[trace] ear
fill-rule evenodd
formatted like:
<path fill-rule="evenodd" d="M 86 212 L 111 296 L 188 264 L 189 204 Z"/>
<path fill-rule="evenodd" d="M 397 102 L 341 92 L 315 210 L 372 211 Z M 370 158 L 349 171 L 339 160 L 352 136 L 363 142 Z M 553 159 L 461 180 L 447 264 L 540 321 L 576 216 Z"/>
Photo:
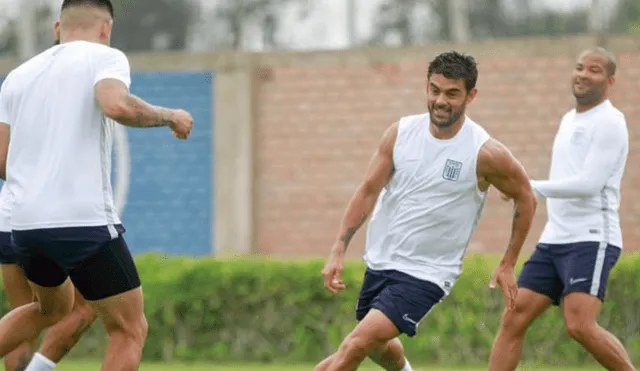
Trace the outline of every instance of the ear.
<path fill-rule="evenodd" d="M 474 100 L 477 95 L 478 91 L 477 88 L 472 88 L 467 95 L 467 102 L 465 103 L 469 104 Z"/>
<path fill-rule="evenodd" d="M 60 40 L 60 21 L 56 21 L 54 24 L 53 31 L 54 29 L 54 36 L 55 40 Z"/>
<path fill-rule="evenodd" d="M 110 20 L 106 21 L 102 24 L 101 31 L 101 37 L 107 40 L 109 40 L 111 35 L 111 33 L 113 26 L 113 19 L 108 19 Z"/>

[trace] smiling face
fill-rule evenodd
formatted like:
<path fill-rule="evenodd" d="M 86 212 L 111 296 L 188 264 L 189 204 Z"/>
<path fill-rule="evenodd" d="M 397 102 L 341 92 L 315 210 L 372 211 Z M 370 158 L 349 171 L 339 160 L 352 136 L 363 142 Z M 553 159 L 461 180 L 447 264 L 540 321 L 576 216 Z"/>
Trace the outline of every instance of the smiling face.
<path fill-rule="evenodd" d="M 588 107 L 596 105 L 607 97 L 609 87 L 614 83 L 614 77 L 611 62 L 604 54 L 596 51 L 586 51 L 578 59 L 572 77 L 572 85 L 573 93 L 578 105 Z"/>
<path fill-rule="evenodd" d="M 473 99 L 476 94 L 476 89 L 474 88 L 467 92 L 465 80 L 459 79 L 450 79 L 441 74 L 434 74 L 429 79 L 427 89 L 427 104 L 432 124 L 441 129 L 450 127 L 461 120 L 465 113 L 466 107 Z"/>

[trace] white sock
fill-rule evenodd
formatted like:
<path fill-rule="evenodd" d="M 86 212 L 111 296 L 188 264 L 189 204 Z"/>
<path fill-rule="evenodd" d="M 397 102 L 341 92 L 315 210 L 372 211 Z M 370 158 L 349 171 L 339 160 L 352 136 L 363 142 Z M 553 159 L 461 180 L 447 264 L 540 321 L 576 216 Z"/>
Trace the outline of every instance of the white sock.
<path fill-rule="evenodd" d="M 408 360 L 405 357 L 405 365 L 403 369 L 400 371 L 414 371 L 411 366 Z M 25 370 L 28 371 L 30 370 Z"/>
<path fill-rule="evenodd" d="M 53 362 L 43 355 L 39 353 L 35 353 L 31 361 L 27 367 L 25 371 L 53 371 L 57 364 Z"/>

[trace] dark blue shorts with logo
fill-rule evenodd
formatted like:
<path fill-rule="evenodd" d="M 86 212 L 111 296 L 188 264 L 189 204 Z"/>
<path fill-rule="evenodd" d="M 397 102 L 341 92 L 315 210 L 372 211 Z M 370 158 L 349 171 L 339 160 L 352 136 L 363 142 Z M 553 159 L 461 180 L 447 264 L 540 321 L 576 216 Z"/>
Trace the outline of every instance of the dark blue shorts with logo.
<path fill-rule="evenodd" d="M 535 292 L 549 297 L 554 305 L 558 306 L 566 295 L 576 292 L 589 294 L 604 301 L 608 279 L 611 270 L 619 259 L 621 252 L 620 248 L 610 244 L 599 242 L 580 242 L 565 244 L 538 244 L 531 256 L 524 266 L 518 280 L 519 287 L 526 288 Z"/>
<path fill-rule="evenodd" d="M 445 292 L 438 286 L 432 282 L 421 280 L 401 272 L 393 270 L 373 270 L 368 268 L 365 273 L 364 279 L 356 307 L 356 320 L 361 321 L 371 309 L 379 310 L 387 316 L 395 325 L 399 331 L 411 337 L 415 336 L 418 327 L 420 323 L 434 307 L 438 303 L 444 298 Z"/>

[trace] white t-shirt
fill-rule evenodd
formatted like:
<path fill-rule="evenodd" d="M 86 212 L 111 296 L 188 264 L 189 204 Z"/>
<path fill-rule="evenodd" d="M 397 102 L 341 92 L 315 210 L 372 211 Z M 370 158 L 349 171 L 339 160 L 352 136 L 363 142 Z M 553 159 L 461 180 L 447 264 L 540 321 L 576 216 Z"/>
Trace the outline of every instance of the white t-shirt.
<path fill-rule="evenodd" d="M 578 113 L 573 109 L 563 117 L 554 141 L 549 179 L 544 181 L 532 181 L 533 188 L 540 195 L 547 198 L 548 220 L 540 238 L 540 243 L 559 244 L 581 242 L 603 242 L 622 248 L 623 243 L 619 217 L 620 189 L 629 149 L 629 138 L 625 116 L 607 100 L 599 105 L 585 112 Z"/>
<path fill-rule="evenodd" d="M 365 252 L 363 257 L 368 267 L 374 270 L 396 270 L 422 280 L 431 282 L 439 286 L 448 295 L 462 272 L 462 261 L 472 234 L 475 229 L 486 199 L 486 193 L 478 190 L 477 167 L 478 152 L 491 136 L 479 125 L 467 118 L 456 136 L 448 140 L 441 140 L 434 137 L 429 131 L 430 119 L 429 114 L 404 117 L 400 120 L 393 155 L 395 171 L 390 181 L 379 197 L 368 226 Z"/>
<path fill-rule="evenodd" d="M 0 102 L 6 113 L 5 122 L 12 128 L 7 163 L 7 181 L 4 185 L 9 188 L 13 197 L 11 216 L 12 229 L 17 230 L 68 227 L 108 226 L 111 232 L 115 235 L 114 225 L 121 224 L 114 205 L 110 179 L 113 121 L 106 119 L 95 98 L 94 85 L 104 79 L 116 79 L 130 86 L 131 80 L 128 58 L 121 51 L 104 45 L 83 41 L 76 41 L 52 47 L 19 66 L 8 75 L 2 87 Z"/>

